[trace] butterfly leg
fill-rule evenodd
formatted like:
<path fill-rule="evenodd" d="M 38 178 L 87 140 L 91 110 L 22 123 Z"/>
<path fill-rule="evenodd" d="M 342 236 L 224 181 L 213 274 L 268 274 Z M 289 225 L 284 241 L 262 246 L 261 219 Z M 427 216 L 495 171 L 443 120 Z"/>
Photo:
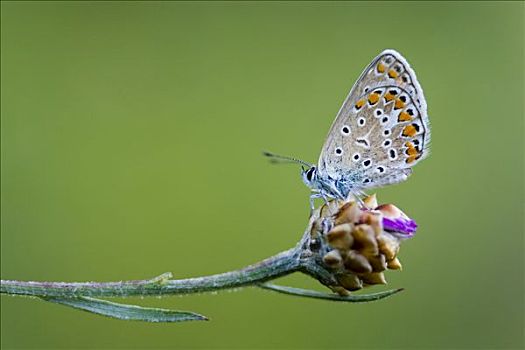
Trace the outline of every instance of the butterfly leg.
<path fill-rule="evenodd" d="M 329 209 L 329 201 L 328 197 L 324 192 L 320 191 L 319 192 L 315 192 L 311 194 L 310 199 L 310 214 L 312 214 L 315 208 L 314 200 L 317 198 L 322 198 L 324 202 L 324 205 L 328 207 Z"/>
<path fill-rule="evenodd" d="M 323 199 L 325 203 L 325 205 L 328 205 L 328 197 L 322 192 L 321 191 L 320 195 Z"/>
<path fill-rule="evenodd" d="M 312 193 L 309 200 L 310 204 L 311 214 L 314 210 L 315 208 L 315 205 L 314 200 L 317 198 L 321 198 L 324 196 L 320 193 Z"/>
<path fill-rule="evenodd" d="M 322 198 L 324 201 L 324 203 L 327 207 L 328 205 L 328 198 L 326 194 L 322 191 L 317 189 L 311 194 L 310 199 L 310 207 L 311 209 L 310 214 L 312 214 L 315 208 L 315 206 L 314 199 L 318 198 Z"/>
<path fill-rule="evenodd" d="M 335 215 L 336 213 L 337 212 L 332 212 L 331 208 L 330 208 L 328 196 L 323 192 L 320 192 L 320 195 L 323 199 L 327 208 L 328 208 L 331 215 Z"/>

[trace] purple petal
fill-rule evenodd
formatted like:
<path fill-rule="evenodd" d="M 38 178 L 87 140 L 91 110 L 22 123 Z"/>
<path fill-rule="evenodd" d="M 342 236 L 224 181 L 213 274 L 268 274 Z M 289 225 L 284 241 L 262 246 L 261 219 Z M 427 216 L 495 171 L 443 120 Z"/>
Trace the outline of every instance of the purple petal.
<path fill-rule="evenodd" d="M 385 230 L 390 232 L 399 234 L 405 238 L 409 238 L 413 236 L 417 228 L 417 224 L 414 220 L 401 218 L 393 219 L 383 217 L 382 223 Z"/>

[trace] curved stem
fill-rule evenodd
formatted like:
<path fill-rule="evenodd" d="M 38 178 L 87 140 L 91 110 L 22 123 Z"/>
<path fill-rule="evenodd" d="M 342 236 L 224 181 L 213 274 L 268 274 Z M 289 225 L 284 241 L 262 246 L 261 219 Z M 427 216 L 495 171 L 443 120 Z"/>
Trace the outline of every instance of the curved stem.
<path fill-rule="evenodd" d="M 344 296 L 331 293 L 324 293 L 313 290 L 309 290 L 285 286 L 282 286 L 268 283 L 264 283 L 259 285 L 260 288 L 284 294 L 296 296 L 305 297 L 324 300 L 328 300 L 342 302 L 359 303 L 375 301 L 388 297 L 404 290 L 403 288 L 394 289 L 370 294 L 366 294 L 348 295 Z"/>
<path fill-rule="evenodd" d="M 199 293 L 223 289 L 234 288 L 263 282 L 298 271 L 300 267 L 300 249 L 296 247 L 264 260 L 260 262 L 238 270 L 209 276 L 176 280 L 171 280 L 171 275 L 165 274 L 153 279 L 147 280 L 112 282 L 33 282 L 9 280 L 1 280 L 0 285 L 0 293 L 44 297 L 77 297 L 81 296 L 100 297 L 120 297 Z"/>

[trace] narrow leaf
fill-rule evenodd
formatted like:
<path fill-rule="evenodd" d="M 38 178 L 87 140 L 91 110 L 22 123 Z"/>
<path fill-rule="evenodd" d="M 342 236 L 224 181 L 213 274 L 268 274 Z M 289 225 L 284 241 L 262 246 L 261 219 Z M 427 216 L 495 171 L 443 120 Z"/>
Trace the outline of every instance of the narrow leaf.
<path fill-rule="evenodd" d="M 190 312 L 180 311 L 165 309 L 144 307 L 133 305 L 115 303 L 104 300 L 87 297 L 66 298 L 56 297 L 42 297 L 43 300 L 75 308 L 105 316 L 125 320 L 133 320 L 151 322 L 179 322 L 199 320 L 209 320 L 205 316 Z"/>
<path fill-rule="evenodd" d="M 331 293 L 327 293 L 285 286 L 281 286 L 267 283 L 262 284 L 257 285 L 264 289 L 274 291 L 280 293 L 297 296 L 313 298 L 326 300 L 346 302 L 356 303 L 376 301 L 390 296 L 403 290 L 403 288 L 395 289 L 377 293 L 356 295 L 342 296 Z"/>

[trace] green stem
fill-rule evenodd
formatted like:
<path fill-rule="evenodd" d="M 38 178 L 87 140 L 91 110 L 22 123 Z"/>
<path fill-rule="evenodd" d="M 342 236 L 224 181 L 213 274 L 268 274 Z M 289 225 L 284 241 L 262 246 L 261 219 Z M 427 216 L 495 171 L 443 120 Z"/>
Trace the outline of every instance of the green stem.
<path fill-rule="evenodd" d="M 300 267 L 300 252 L 299 248 L 294 248 L 239 270 L 209 276 L 177 280 L 168 279 L 172 276 L 165 274 L 153 279 L 147 280 L 112 282 L 33 282 L 9 280 L 1 280 L 0 285 L 0 294 L 23 295 L 43 297 L 58 297 L 67 298 L 84 296 L 93 297 L 115 297 L 144 296 L 198 293 L 245 286 L 263 282 L 298 271 Z"/>
<path fill-rule="evenodd" d="M 342 296 L 332 293 L 324 293 L 316 291 L 284 286 L 276 285 L 268 283 L 263 283 L 258 286 L 261 288 L 284 294 L 303 297 L 326 300 L 355 303 L 371 302 L 385 298 L 404 290 L 403 288 L 368 294 L 362 294 Z"/>

